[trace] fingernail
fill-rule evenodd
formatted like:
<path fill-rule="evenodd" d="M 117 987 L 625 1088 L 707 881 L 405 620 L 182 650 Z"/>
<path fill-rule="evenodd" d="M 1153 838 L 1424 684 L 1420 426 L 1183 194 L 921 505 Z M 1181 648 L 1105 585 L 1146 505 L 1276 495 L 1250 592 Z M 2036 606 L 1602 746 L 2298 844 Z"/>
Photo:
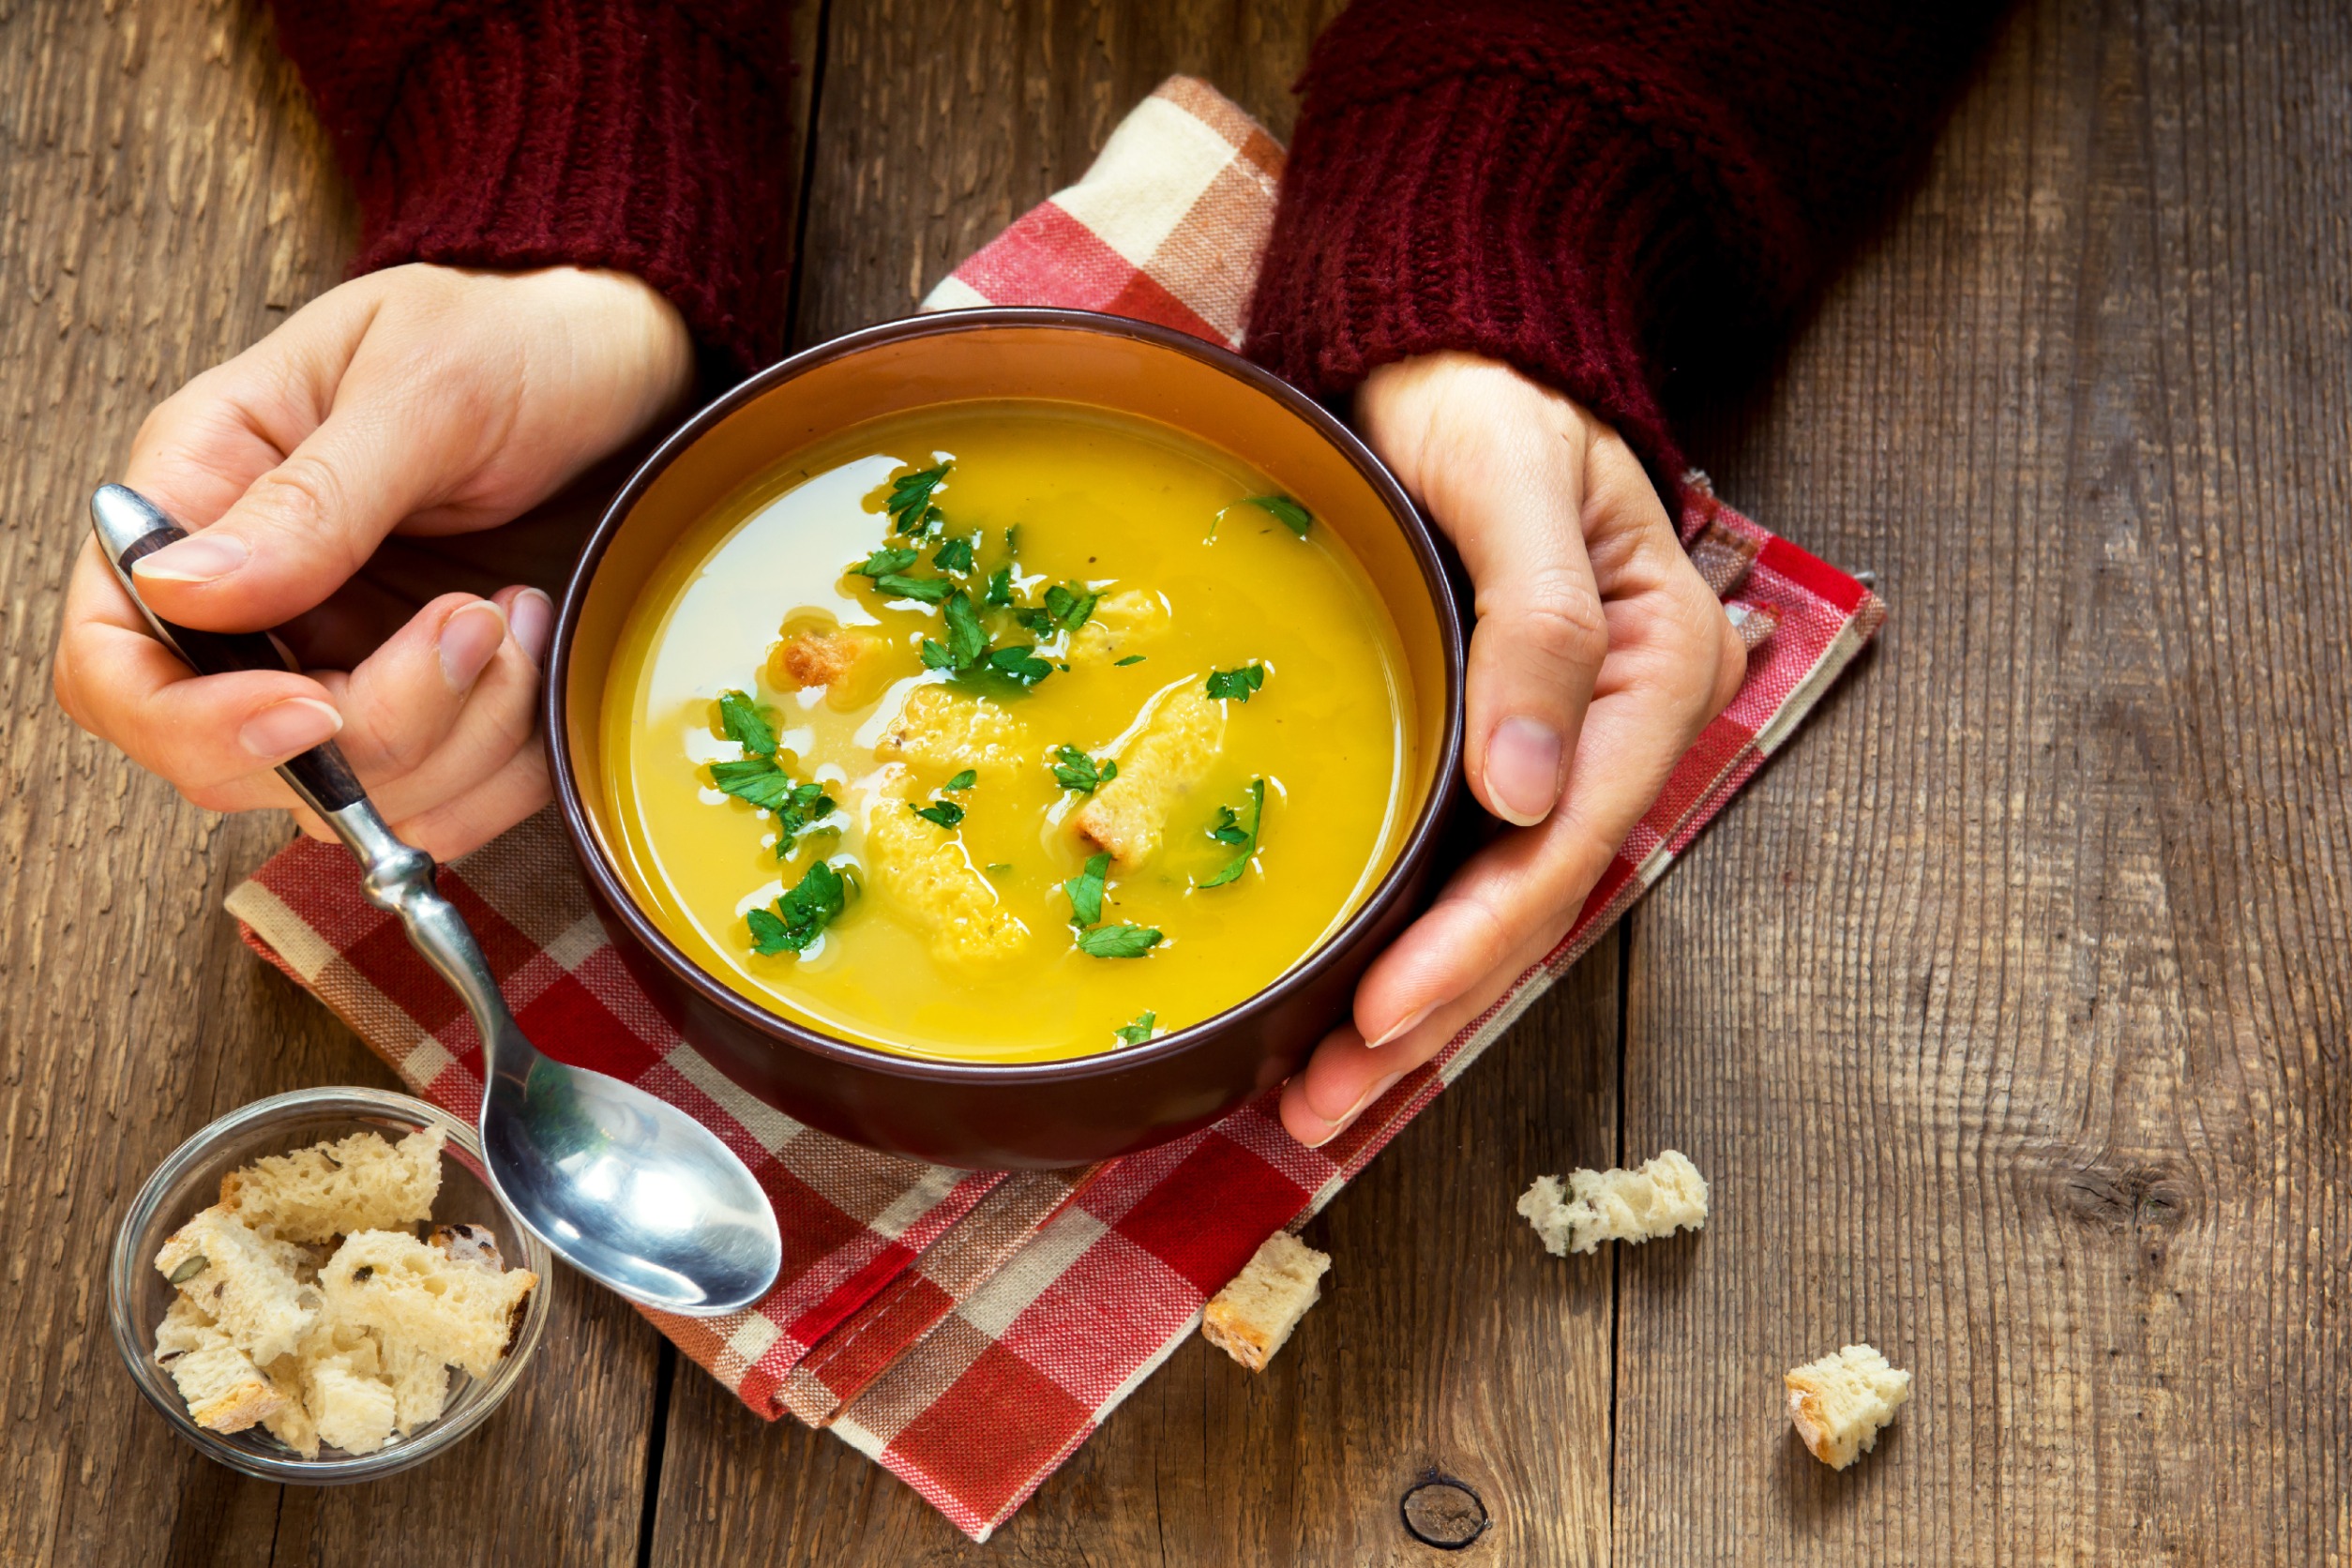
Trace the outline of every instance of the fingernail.
<path fill-rule="evenodd" d="M 516 597 L 508 612 L 509 624 L 517 642 L 535 666 L 540 663 L 551 632 L 553 607 L 549 596 L 535 588 L 527 588 Z"/>
<path fill-rule="evenodd" d="M 135 576 L 159 580 L 204 583 L 228 576 L 245 565 L 251 555 L 249 547 L 234 535 L 204 532 L 173 542 L 132 564 Z"/>
<path fill-rule="evenodd" d="M 250 717 L 240 730 L 240 742 L 252 755 L 275 762 L 326 742 L 339 732 L 343 724 L 340 714 L 332 705 L 313 699 L 296 698 L 283 701 Z"/>
<path fill-rule="evenodd" d="M 1406 1017 L 1377 1038 L 1367 1042 L 1367 1048 L 1377 1049 L 1400 1038 L 1426 1019 L 1436 1008 L 1439 1003 L 1433 1002 Z"/>
<path fill-rule="evenodd" d="M 1485 791 L 1502 816 L 1519 826 L 1532 825 L 1547 815 L 1558 800 L 1561 741 L 1557 731 L 1537 720 L 1515 716 L 1498 725 L 1489 742 L 1485 761 Z"/>
<path fill-rule="evenodd" d="M 1308 1147 L 1320 1149 L 1345 1131 L 1375 1102 L 1404 1076 L 1404 1071 L 1400 1070 L 1375 1080 L 1353 1105 L 1330 1125 L 1329 1131 Z"/>
<path fill-rule="evenodd" d="M 458 610 L 445 622 L 438 642 L 440 661 L 445 678 L 453 691 L 462 692 L 471 688 L 507 635 L 507 620 L 498 607 L 490 601 L 479 601 Z"/>

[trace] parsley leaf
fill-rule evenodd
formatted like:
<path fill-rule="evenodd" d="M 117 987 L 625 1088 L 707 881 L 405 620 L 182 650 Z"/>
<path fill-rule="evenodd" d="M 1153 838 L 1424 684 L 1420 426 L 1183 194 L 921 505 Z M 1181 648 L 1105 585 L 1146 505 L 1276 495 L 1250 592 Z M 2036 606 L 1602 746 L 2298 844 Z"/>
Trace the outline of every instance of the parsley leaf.
<path fill-rule="evenodd" d="M 946 599 L 944 616 L 948 636 L 948 647 L 954 658 L 954 668 L 960 670 L 968 668 L 982 656 L 988 645 L 988 636 L 969 597 L 963 591 L 957 590 Z"/>
<path fill-rule="evenodd" d="M 1157 929 L 1123 923 L 1098 927 L 1079 933 L 1076 943 L 1081 951 L 1092 957 L 1112 958 L 1134 958 L 1142 957 L 1163 940 L 1163 933 Z"/>
<path fill-rule="evenodd" d="M 1110 857 L 1107 852 L 1090 857 L 1079 874 L 1070 879 L 1063 884 L 1072 905 L 1072 923 L 1081 928 L 1093 926 L 1100 921 Z"/>
<path fill-rule="evenodd" d="M 1155 1012 L 1148 1010 L 1138 1016 L 1133 1023 L 1121 1027 L 1114 1031 L 1116 1037 L 1124 1045 L 1133 1046 L 1148 1042 L 1152 1037 L 1156 1020 Z"/>
<path fill-rule="evenodd" d="M 790 800 L 795 782 L 769 758 L 756 757 L 734 761 L 714 761 L 710 766 L 713 781 L 721 791 L 764 809 L 776 809 Z"/>
<path fill-rule="evenodd" d="M 747 756 L 772 757 L 778 743 L 774 730 L 760 713 L 754 700 L 746 693 L 737 689 L 721 692 L 718 700 L 723 731 L 728 738 L 741 745 Z"/>
<path fill-rule="evenodd" d="M 957 590 L 952 582 L 942 578 L 914 578 L 897 573 L 887 573 L 874 580 L 878 589 L 894 596 L 915 599 L 929 604 L 938 604 Z"/>
<path fill-rule="evenodd" d="M 966 814 L 963 807 L 952 802 L 939 800 L 927 807 L 916 807 L 910 802 L 908 808 L 916 815 L 931 822 L 945 830 L 955 830 Z"/>
<path fill-rule="evenodd" d="M 953 459 L 933 467 L 905 475 L 893 481 L 891 491 L 883 505 L 892 519 L 895 531 L 915 536 L 923 535 L 941 515 L 937 507 L 930 505 L 933 494 L 953 466 Z"/>
<path fill-rule="evenodd" d="M 1245 666 L 1232 671 L 1213 671 L 1206 682 L 1206 693 L 1211 699 L 1247 701 L 1253 693 L 1262 686 L 1266 672 L 1262 664 L 1254 661 Z"/>
<path fill-rule="evenodd" d="M 1255 505 L 1269 513 L 1301 538 L 1305 537 L 1313 521 L 1313 516 L 1304 506 L 1286 493 L 1247 497 L 1244 504 Z"/>
<path fill-rule="evenodd" d="M 916 562 L 920 552 L 914 549 L 901 549 L 881 548 L 871 552 L 866 562 L 852 569 L 855 573 L 878 579 L 882 577 L 900 573 Z"/>
<path fill-rule="evenodd" d="M 1264 810 L 1265 780 L 1259 776 L 1249 785 L 1248 826 L 1244 830 L 1231 807 L 1220 807 L 1217 822 L 1209 831 L 1209 836 L 1218 842 L 1240 847 L 1242 852 L 1233 861 L 1211 878 L 1197 884 L 1201 889 L 1222 886 L 1236 881 L 1247 867 L 1258 850 Z"/>
<path fill-rule="evenodd" d="M 988 654 L 988 662 L 991 668 L 1027 686 L 1034 686 L 1053 671 L 1054 666 L 1035 656 L 1033 646 L 1029 645 L 996 648 Z"/>
<path fill-rule="evenodd" d="M 972 547 L 969 540 L 957 538 L 944 541 L 933 557 L 933 565 L 943 571 L 969 572 L 975 564 Z"/>
<path fill-rule="evenodd" d="M 821 860 L 812 863 L 795 886 L 774 900 L 773 909 L 755 909 L 746 916 L 756 953 L 771 956 L 786 951 L 804 952 L 846 906 L 847 883 L 830 864 Z"/>
<path fill-rule="evenodd" d="M 1013 610 L 1013 618 L 1022 628 L 1040 638 L 1050 637 L 1056 628 L 1051 614 L 1041 608 L 1028 607 L 1018 607 Z"/>
<path fill-rule="evenodd" d="M 1146 656 L 1138 654 L 1124 656 L 1114 661 L 1114 667 L 1128 667 L 1144 661 Z"/>
<path fill-rule="evenodd" d="M 1089 792 L 1117 776 L 1119 765 L 1113 761 L 1097 761 L 1074 746 L 1063 745 L 1056 748 L 1053 756 L 1059 760 L 1050 765 L 1059 784 L 1064 789 Z"/>
<path fill-rule="evenodd" d="M 820 783 L 809 782 L 794 786 L 788 803 L 775 809 L 778 831 L 775 852 L 779 861 L 789 857 L 801 836 L 811 831 L 815 824 L 832 814 L 838 807 Z"/>
<path fill-rule="evenodd" d="M 985 602 L 993 607 L 1009 607 L 1012 603 L 1011 582 L 1013 567 L 1008 564 L 1000 567 L 989 578 L 984 596 Z"/>
<path fill-rule="evenodd" d="M 1091 617 L 1099 596 L 1080 586 L 1056 585 L 1047 589 L 1044 601 L 1047 613 L 1052 623 L 1065 629 L 1076 631 Z"/>
<path fill-rule="evenodd" d="M 943 787 L 943 791 L 952 792 L 969 790 L 977 783 L 976 770 L 967 769 L 951 777 Z"/>

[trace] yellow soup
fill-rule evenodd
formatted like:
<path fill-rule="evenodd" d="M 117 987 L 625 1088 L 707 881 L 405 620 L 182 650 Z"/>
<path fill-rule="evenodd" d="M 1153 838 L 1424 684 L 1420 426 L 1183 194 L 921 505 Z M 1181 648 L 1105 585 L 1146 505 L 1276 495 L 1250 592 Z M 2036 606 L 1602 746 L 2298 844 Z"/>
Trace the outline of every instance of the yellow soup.
<path fill-rule="evenodd" d="M 681 539 L 640 597 L 620 642 L 602 716 L 611 818 L 621 826 L 623 869 L 654 921 L 706 971 L 766 1007 L 841 1037 L 915 1055 L 982 1061 L 1046 1060 L 1120 1048 L 1208 1018 L 1260 991 L 1332 935 L 1375 887 L 1409 826 L 1413 718 L 1395 631 L 1363 569 L 1331 530 L 1232 457 L 1148 422 L 1038 400 L 953 404 L 858 428 L 748 485 Z"/>

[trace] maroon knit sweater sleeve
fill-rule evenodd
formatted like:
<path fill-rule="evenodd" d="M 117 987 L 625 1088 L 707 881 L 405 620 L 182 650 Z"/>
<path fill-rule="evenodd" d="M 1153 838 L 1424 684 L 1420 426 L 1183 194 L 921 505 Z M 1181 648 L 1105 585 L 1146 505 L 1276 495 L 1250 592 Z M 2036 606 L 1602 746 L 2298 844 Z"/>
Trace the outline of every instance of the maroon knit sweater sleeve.
<path fill-rule="evenodd" d="M 1246 353 L 1320 396 L 1347 391 L 1379 364 L 1448 348 L 1493 355 L 1565 392 L 1610 421 L 1667 484 L 1683 467 L 1662 398 L 1671 370 L 1774 329 L 1918 158 L 2001 8 L 1985 0 L 1358 0 L 1319 40 L 1301 85 L 1304 102 L 1251 317 Z"/>
<path fill-rule="evenodd" d="M 791 173 L 786 6 L 759 0 L 275 0 L 279 39 L 299 68 L 359 197 L 364 228 L 354 273 L 413 261 L 505 268 L 567 264 L 630 271 L 677 305 L 698 340 L 745 369 L 773 359 L 781 344 Z"/>

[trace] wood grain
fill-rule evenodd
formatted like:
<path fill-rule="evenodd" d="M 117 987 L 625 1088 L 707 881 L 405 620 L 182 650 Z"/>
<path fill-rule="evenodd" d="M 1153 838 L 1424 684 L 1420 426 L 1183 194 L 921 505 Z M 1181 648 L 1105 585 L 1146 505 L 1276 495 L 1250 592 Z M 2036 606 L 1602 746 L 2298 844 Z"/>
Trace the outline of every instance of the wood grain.
<path fill-rule="evenodd" d="M 542 1560 L 630 1562 L 636 1557 L 657 1339 L 633 1313 L 566 1277 L 530 1381 L 470 1442 L 467 1457 L 370 1486 L 323 1492 L 249 1483 L 199 1457 L 146 1409 L 117 1364 L 106 1326 L 105 1269 L 116 1222 L 139 1184 L 171 1149 L 212 1117 L 261 1096 L 311 1084 L 395 1080 L 338 1022 L 240 948 L 220 899 L 287 836 L 283 820 L 224 820 L 200 812 L 69 724 L 50 700 L 48 672 L 67 565 L 87 532 L 87 492 L 119 464 L 144 410 L 199 369 L 238 352 L 338 278 L 352 243 L 352 214 L 322 137 L 256 7 L 170 4 L 0 6 L 0 354 L 6 355 L 8 439 L 0 456 L 0 582 L 5 582 L 6 744 L 0 750 L 0 1093 L 8 1133 L 0 1163 L 0 1226 L 16 1241 L 0 1291 L 0 1380 L 9 1423 L 0 1455 L 0 1562 L 86 1564 Z M 564 1430 L 596 1432 L 595 1444 L 548 1443 Z"/>
<path fill-rule="evenodd" d="M 210 1115 L 279 1089 L 390 1078 L 338 1024 L 238 949 L 219 901 L 283 830 L 201 814 L 67 725 L 46 692 L 60 587 L 90 485 L 113 468 L 150 402 L 258 337 L 339 275 L 353 219 L 293 76 L 244 0 L 0 1 L 0 558 L 8 725 L 0 743 L 0 1223 L 16 1241 L 0 1279 L 0 1563 L 622 1561 L 710 1562 L 1424 1563 L 1396 1500 L 1431 1470 L 1473 1486 L 1496 1523 L 1455 1561 L 1510 1563 L 2352 1563 L 2352 23 L 2327 4 L 2038 3 L 2012 23 L 1915 195 L 1824 301 L 1767 387 L 1720 399 L 1696 444 L 1734 502 L 1836 562 L 1874 568 L 1895 611 L 1880 647 L 1631 921 L 1308 1230 L 1337 1259 L 1325 1300 L 1262 1378 L 1188 1345 L 984 1548 L 830 1437 L 757 1421 L 690 1366 L 679 1369 L 656 1436 L 658 1342 L 631 1314 L 570 1280 L 534 1377 L 458 1460 L 373 1487 L 318 1494 L 246 1483 L 195 1457 L 138 1403 L 105 1338 L 103 1267 L 115 1218 L 154 1163 Z M 905 312 L 957 259 L 1084 166 L 1123 110 L 1170 70 L 1199 71 L 1287 133 L 1289 83 L 1334 0 L 822 0 L 797 20 L 810 140 L 796 341 Z M 1691 1153 L 1716 1191 L 1707 1232 L 1608 1259 L 1548 1259 L 1509 1209 L 1531 1175 L 1672 1147 Z M 1871 1338 L 1918 1375 L 1917 1395 L 1872 1456 L 1836 1475 L 1802 1455 L 1779 1410 L 1778 1373 L 1851 1338 Z"/>
<path fill-rule="evenodd" d="M 1612 1259 L 1548 1257 L 1512 1207 L 1534 1174 L 1615 1159 L 1619 960 L 1612 936 L 1307 1229 L 1304 1239 L 1335 1258 L 1323 1297 L 1264 1374 L 1252 1375 L 1196 1337 L 1178 1350 L 986 1545 L 975 1548 L 912 1491 L 828 1435 L 760 1423 L 709 1380 L 687 1376 L 678 1385 L 665 1457 L 654 1561 L 674 1564 L 1281 1564 L 1337 1568 L 1427 1562 L 1430 1551 L 1406 1534 L 1398 1503 L 1416 1480 L 1438 1473 L 1471 1485 L 1494 1522 L 1455 1561 L 1505 1564 L 1606 1562 Z"/>
<path fill-rule="evenodd" d="M 1876 657 L 1633 920 L 1624 1113 L 1632 1153 L 1672 1143 L 1714 1181 L 1716 1214 L 1691 1263 L 1645 1248 L 1625 1259 L 1615 1500 L 1621 1562 L 2342 1563 L 2350 1550 L 2352 1110 L 2344 1071 L 2352 969 L 2352 648 L 2347 506 L 2351 386 L 2352 28 L 2341 8 L 2039 7 L 2017 20 L 1944 141 L 1924 189 L 1825 304 L 1754 424 L 1714 432 L 1724 491 L 1835 560 L 1875 567 L 1894 611 Z M 1838 1475 L 1802 1454 L 1776 1406 L 1781 1370 L 1858 1338 L 1915 1371 L 1915 1395 L 1876 1455 Z"/>

